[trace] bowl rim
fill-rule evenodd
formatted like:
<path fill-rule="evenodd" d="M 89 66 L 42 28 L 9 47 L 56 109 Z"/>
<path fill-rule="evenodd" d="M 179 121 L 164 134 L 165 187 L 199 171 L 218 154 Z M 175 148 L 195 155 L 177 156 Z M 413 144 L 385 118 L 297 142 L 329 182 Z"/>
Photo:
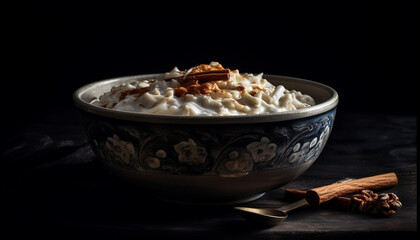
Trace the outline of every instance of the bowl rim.
<path fill-rule="evenodd" d="M 93 82 L 85 85 L 76 90 L 73 94 L 73 101 L 76 107 L 85 112 L 104 117 L 115 119 L 126 120 L 136 122 L 175 124 L 228 124 L 251 123 L 277 122 L 305 118 L 324 113 L 336 107 L 338 103 L 339 99 L 338 93 L 331 87 L 321 83 L 305 79 L 278 75 L 264 74 L 264 78 L 270 81 L 270 79 L 280 79 L 300 82 L 323 89 L 330 93 L 331 97 L 325 101 L 310 107 L 306 108 L 276 113 L 262 114 L 239 115 L 225 116 L 192 116 L 174 115 L 152 114 L 110 109 L 94 105 L 89 102 L 82 99 L 82 96 L 98 86 L 110 84 L 118 82 L 136 80 L 138 79 L 159 78 L 163 73 L 156 73 L 154 74 L 145 74 L 112 78 Z"/>

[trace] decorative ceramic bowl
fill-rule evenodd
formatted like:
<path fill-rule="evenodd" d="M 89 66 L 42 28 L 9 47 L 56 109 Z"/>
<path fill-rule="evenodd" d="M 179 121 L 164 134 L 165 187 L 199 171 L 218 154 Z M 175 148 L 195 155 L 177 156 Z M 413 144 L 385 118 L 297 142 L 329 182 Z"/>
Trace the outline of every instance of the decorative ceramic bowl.
<path fill-rule="evenodd" d="M 91 101 L 107 91 L 113 86 L 139 79 L 158 78 L 161 74 L 151 74 L 111 79 L 92 83 L 82 87 L 74 93 L 74 104 L 81 110 L 82 124 L 92 147 L 98 158 L 117 175 L 137 184 L 146 191 L 162 199 L 178 202 L 197 204 L 236 204 L 254 200 L 260 197 L 267 191 L 277 188 L 294 180 L 313 164 L 321 153 L 331 132 L 338 102 L 338 94 L 334 89 L 319 83 L 302 79 L 271 75 L 263 75 L 266 79 L 275 85 L 283 84 L 287 89 L 298 90 L 313 97 L 317 104 L 311 107 L 297 110 L 270 114 L 238 116 L 178 116 L 156 115 L 113 110 L 92 105 Z"/>

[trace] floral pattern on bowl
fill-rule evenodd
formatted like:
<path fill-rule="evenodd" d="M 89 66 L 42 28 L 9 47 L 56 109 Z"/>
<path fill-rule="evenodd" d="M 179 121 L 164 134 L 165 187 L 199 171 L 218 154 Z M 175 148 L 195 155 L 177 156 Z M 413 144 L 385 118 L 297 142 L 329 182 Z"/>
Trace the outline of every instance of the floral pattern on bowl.
<path fill-rule="evenodd" d="M 83 124 L 89 139 L 97 156 L 108 164 L 137 171 L 144 171 L 180 175 L 218 175 L 225 176 L 246 174 L 252 171 L 258 171 L 288 167 L 315 161 L 322 151 L 331 131 L 335 115 L 335 108 L 323 114 L 298 120 L 250 124 L 210 125 L 159 124 L 121 121 L 84 113 Z"/>

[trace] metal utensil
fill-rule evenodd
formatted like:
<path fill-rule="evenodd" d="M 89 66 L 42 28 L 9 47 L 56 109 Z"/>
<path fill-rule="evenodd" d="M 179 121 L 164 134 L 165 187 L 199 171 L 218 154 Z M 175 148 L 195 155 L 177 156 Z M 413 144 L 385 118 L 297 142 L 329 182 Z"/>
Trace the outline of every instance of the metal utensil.
<path fill-rule="evenodd" d="M 267 227 L 276 225 L 284 221 L 288 216 L 287 212 L 294 210 L 301 207 L 308 206 L 309 204 L 305 198 L 300 200 L 282 207 L 278 208 L 261 208 L 239 207 L 234 207 L 234 209 L 238 211 L 242 216 L 244 218 L 249 221 L 257 224 L 261 226 L 267 226 Z M 346 178 L 334 183 L 340 183 L 349 181 L 354 180 L 351 178 Z"/>
<path fill-rule="evenodd" d="M 251 222 L 256 223 L 259 225 L 268 226 L 273 226 L 278 224 L 284 221 L 288 217 L 287 212 L 291 211 L 298 208 L 309 205 L 305 198 L 280 208 L 260 208 L 238 207 L 234 207 L 235 210 L 239 211 L 243 218 Z"/>

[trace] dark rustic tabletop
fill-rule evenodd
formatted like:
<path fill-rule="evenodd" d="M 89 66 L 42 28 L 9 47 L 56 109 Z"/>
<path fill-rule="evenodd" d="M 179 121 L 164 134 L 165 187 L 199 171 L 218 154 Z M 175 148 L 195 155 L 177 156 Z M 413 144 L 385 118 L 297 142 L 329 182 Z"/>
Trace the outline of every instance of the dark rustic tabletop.
<path fill-rule="evenodd" d="M 343 113 L 338 110 L 333 131 L 324 151 L 315 163 L 298 179 L 282 187 L 269 192 L 264 197 L 244 205 L 274 207 L 287 204 L 284 198 L 284 188 L 307 189 L 331 183 L 346 177 L 358 178 L 395 171 L 399 180 L 398 186 L 377 192 L 392 192 L 398 195 L 403 205 L 397 213 L 388 217 L 380 217 L 349 211 L 334 209 L 325 206 L 300 209 L 289 214 L 289 218 L 281 224 L 271 228 L 260 228 L 247 222 L 230 207 L 191 207 L 174 205 L 157 200 L 147 193 L 123 183 L 109 175 L 98 163 L 86 141 L 80 125 L 77 111 L 73 109 L 56 110 L 30 121 L 16 122 L 13 127 L 5 129 L 2 138 L 1 176 L 2 182 L 1 199 L 2 239 L 16 239 L 24 236 L 81 239 L 87 238 L 142 239 L 146 238 L 195 239 L 339 239 L 353 239 L 363 237 L 406 239 L 417 235 L 417 155 L 416 138 L 417 128 L 416 115 L 360 113 Z"/>

